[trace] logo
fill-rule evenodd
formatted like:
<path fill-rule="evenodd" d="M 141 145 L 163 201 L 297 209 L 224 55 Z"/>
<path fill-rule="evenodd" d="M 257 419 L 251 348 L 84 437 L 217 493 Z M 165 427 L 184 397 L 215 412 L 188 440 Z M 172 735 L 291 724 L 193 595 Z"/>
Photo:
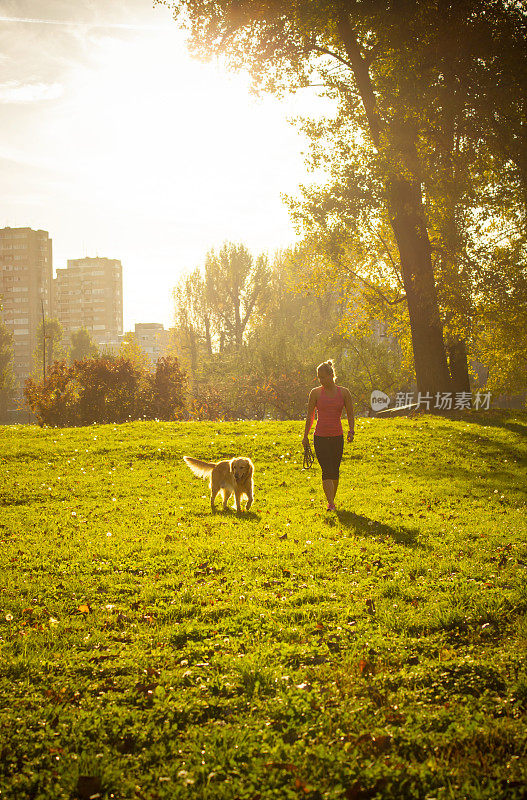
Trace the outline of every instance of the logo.
<path fill-rule="evenodd" d="M 376 412 L 380 411 L 388 407 L 390 400 L 389 396 L 383 392 L 379 390 L 375 390 L 371 393 L 370 402 L 371 408 Z"/>

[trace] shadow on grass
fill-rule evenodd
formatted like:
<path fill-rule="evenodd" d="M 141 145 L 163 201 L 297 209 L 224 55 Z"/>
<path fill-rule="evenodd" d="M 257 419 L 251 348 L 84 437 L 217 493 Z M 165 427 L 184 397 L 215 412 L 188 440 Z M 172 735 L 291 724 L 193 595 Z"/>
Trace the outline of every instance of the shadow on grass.
<path fill-rule="evenodd" d="M 346 528 L 351 528 L 356 533 L 365 537 L 379 537 L 383 538 L 388 537 L 398 543 L 413 547 L 423 548 L 423 546 L 418 540 L 419 534 L 419 530 L 415 528 L 400 527 L 396 528 L 369 518 L 365 516 L 346 510 L 339 510 L 336 512 L 339 524 Z"/>
<path fill-rule="evenodd" d="M 261 519 L 261 515 L 252 511 L 244 511 L 239 514 L 232 508 L 230 507 L 226 510 L 217 508 L 215 512 L 211 512 L 210 510 L 204 511 L 198 511 L 193 513 L 193 516 L 197 517 L 213 519 L 219 519 L 222 517 L 239 520 L 241 522 L 246 522 L 250 523 L 259 522 Z"/>
<path fill-rule="evenodd" d="M 459 417 L 463 422 L 504 429 L 520 435 L 520 436 L 527 439 L 527 415 L 521 409 L 516 411 L 495 409 L 486 413 L 480 414 L 473 412 Z"/>

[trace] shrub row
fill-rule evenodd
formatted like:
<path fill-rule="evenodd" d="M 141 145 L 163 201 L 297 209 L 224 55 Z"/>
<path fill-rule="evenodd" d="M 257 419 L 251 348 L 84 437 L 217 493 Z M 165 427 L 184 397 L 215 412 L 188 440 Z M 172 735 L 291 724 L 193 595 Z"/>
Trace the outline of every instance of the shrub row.
<path fill-rule="evenodd" d="M 28 405 L 41 425 L 66 426 L 86 425 L 94 423 L 116 423 L 140 419 L 156 419 L 171 420 L 179 418 L 185 414 L 187 391 L 187 378 L 176 357 L 165 357 L 158 360 L 155 371 L 151 373 L 124 357 L 110 358 L 104 356 L 77 361 L 70 365 L 63 361 L 54 363 L 45 379 L 39 382 L 29 378 L 26 384 L 24 394 Z"/>

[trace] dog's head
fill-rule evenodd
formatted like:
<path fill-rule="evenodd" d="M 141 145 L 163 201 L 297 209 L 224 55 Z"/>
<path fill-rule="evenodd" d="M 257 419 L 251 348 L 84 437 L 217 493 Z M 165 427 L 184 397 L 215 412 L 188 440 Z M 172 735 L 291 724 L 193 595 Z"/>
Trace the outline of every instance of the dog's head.
<path fill-rule="evenodd" d="M 252 475 L 254 469 L 251 460 L 246 458 L 236 458 L 231 461 L 231 470 L 237 483 L 242 484 L 246 482 Z"/>

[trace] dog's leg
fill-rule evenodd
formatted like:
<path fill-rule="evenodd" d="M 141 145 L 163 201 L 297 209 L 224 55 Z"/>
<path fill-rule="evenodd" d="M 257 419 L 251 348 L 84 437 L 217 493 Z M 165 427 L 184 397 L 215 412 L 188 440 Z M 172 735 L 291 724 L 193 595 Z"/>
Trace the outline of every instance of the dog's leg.
<path fill-rule="evenodd" d="M 211 510 L 214 514 L 215 510 L 215 504 L 214 506 L 216 496 L 219 490 L 220 489 L 212 489 L 211 487 Z"/>
<path fill-rule="evenodd" d="M 228 500 L 230 499 L 231 493 L 228 489 L 223 489 L 223 509 L 224 511 L 228 509 Z"/>
<path fill-rule="evenodd" d="M 247 499 L 246 509 L 244 510 L 248 511 L 250 508 L 253 502 L 253 495 L 251 491 L 250 490 L 247 494 L 248 500 Z"/>
<path fill-rule="evenodd" d="M 242 510 L 241 503 L 241 492 L 237 490 L 236 489 L 235 494 L 236 512 L 240 514 Z"/>

